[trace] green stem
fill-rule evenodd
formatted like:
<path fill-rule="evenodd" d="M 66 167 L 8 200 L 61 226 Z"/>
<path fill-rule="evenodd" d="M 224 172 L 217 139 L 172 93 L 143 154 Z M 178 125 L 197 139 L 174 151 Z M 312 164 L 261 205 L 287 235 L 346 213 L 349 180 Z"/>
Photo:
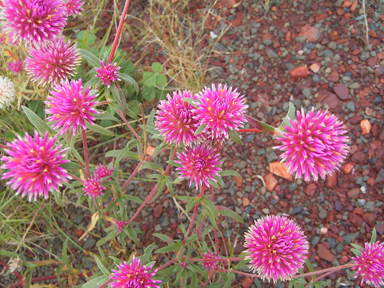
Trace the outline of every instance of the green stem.
<path fill-rule="evenodd" d="M 88 177 L 89 179 L 89 165 L 88 150 L 86 137 L 86 133 L 84 129 L 81 129 L 82 134 L 83 146 L 84 151 L 84 155 L 86 171 L 85 175 L 87 179 Z"/>
<path fill-rule="evenodd" d="M 248 115 L 245 115 L 245 118 L 248 123 L 255 128 L 260 131 L 270 135 L 275 135 L 275 129 L 274 127 L 256 119 Z"/>

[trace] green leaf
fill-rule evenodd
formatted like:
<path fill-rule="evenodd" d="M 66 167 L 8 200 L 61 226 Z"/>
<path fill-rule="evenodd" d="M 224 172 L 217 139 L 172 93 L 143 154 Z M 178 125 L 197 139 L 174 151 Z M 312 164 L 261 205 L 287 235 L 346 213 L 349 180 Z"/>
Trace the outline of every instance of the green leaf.
<path fill-rule="evenodd" d="M 226 207 L 221 206 L 217 206 L 219 207 L 216 207 L 218 212 L 219 213 L 223 215 L 227 216 L 241 223 L 244 223 L 244 221 L 242 217 L 235 212 L 230 209 Z"/>
<path fill-rule="evenodd" d="M 104 120 L 109 120 L 117 122 L 119 122 L 121 121 L 117 118 L 113 116 L 107 112 L 103 112 L 103 113 L 93 115 L 95 119 Z"/>
<path fill-rule="evenodd" d="M 146 124 L 148 125 L 146 126 L 153 126 L 154 119 L 156 110 L 154 107 L 151 111 L 151 112 L 149 116 Z"/>
<path fill-rule="evenodd" d="M 140 204 L 144 203 L 143 202 L 141 199 L 135 196 L 129 195 L 123 195 L 122 198 L 125 199 L 136 202 Z"/>
<path fill-rule="evenodd" d="M 152 153 L 152 159 L 156 157 L 161 150 L 167 146 L 168 145 L 164 142 L 163 142 L 159 145 L 158 145 Z"/>
<path fill-rule="evenodd" d="M 160 63 L 156 62 L 152 63 L 152 69 L 154 73 L 158 74 L 162 72 L 163 71 L 163 67 Z"/>
<path fill-rule="evenodd" d="M 314 268 L 311 262 L 307 259 L 305 259 L 306 264 L 308 268 L 309 272 L 314 272 Z M 313 281 L 314 279 L 315 281 L 316 276 L 314 275 L 311 276 Z"/>
<path fill-rule="evenodd" d="M 169 244 L 171 244 L 173 241 L 174 240 L 170 237 L 164 234 L 158 233 L 153 233 L 152 235 L 168 243 Z"/>
<path fill-rule="evenodd" d="M 376 239 L 377 235 L 375 227 L 372 229 L 372 230 L 370 242 L 370 244 L 372 244 L 376 242 Z"/>
<path fill-rule="evenodd" d="M 170 251 L 175 251 L 182 247 L 183 244 L 180 242 L 178 243 L 173 243 L 168 246 L 161 248 L 155 251 L 154 253 L 158 254 L 163 253 L 172 252 Z"/>
<path fill-rule="evenodd" d="M 106 237 L 102 238 L 95 243 L 97 244 L 95 245 L 100 246 L 106 243 L 115 237 L 116 235 L 117 230 L 113 230 L 113 231 L 109 233 Z"/>
<path fill-rule="evenodd" d="M 96 124 L 93 125 L 86 121 L 86 126 L 87 128 L 100 134 L 111 136 L 115 136 L 115 133 Z"/>
<path fill-rule="evenodd" d="M 52 132 L 49 126 L 37 115 L 31 110 L 25 106 L 21 106 L 21 107 L 28 118 L 33 125 L 41 134 L 45 134 L 46 131 L 48 131 L 49 133 L 53 133 Z"/>
<path fill-rule="evenodd" d="M 356 249 L 353 248 L 349 250 L 354 253 L 357 257 L 361 257 L 362 256 L 362 252 L 361 249 Z"/>
<path fill-rule="evenodd" d="M 194 107 L 197 108 L 199 107 L 197 105 L 198 101 L 190 98 L 182 98 L 182 100 L 188 103 Z"/>
<path fill-rule="evenodd" d="M 120 150 L 116 150 L 108 151 L 105 155 L 105 157 L 120 157 L 120 156 L 129 158 L 130 159 L 139 160 L 139 154 L 136 153 L 128 150 L 127 149 L 124 149 Z"/>
<path fill-rule="evenodd" d="M 84 169 L 78 164 L 73 162 L 66 162 L 68 163 L 64 163 L 59 166 L 63 168 L 64 168 L 68 170 L 80 170 Z"/>
<path fill-rule="evenodd" d="M 122 73 L 118 73 L 118 78 L 134 86 L 134 87 L 136 91 L 136 93 L 139 93 L 139 87 L 137 82 L 130 76 L 126 74 Z"/>
<path fill-rule="evenodd" d="M 86 89 L 91 86 L 95 86 L 96 87 L 100 86 L 101 85 L 101 81 L 100 79 L 96 77 L 93 77 L 83 85 L 83 88 Z M 98 85 L 97 86 L 98 82 L 100 82 L 100 84 Z"/>
<path fill-rule="evenodd" d="M 95 260 L 98 267 L 102 272 L 105 276 L 109 276 L 110 274 L 108 270 L 103 264 L 100 259 L 97 255 L 94 255 Z"/>
<path fill-rule="evenodd" d="M 164 89 L 166 87 L 167 83 L 167 79 L 165 75 L 157 75 L 156 78 L 156 86 L 162 89 Z"/>
<path fill-rule="evenodd" d="M 143 84 L 147 86 L 155 86 L 156 84 L 156 74 L 153 73 L 149 71 L 147 71 L 143 73 Z"/>
<path fill-rule="evenodd" d="M 239 135 L 235 129 L 230 129 L 232 130 L 228 130 L 228 134 L 234 141 L 240 145 L 242 145 L 242 141 Z"/>
<path fill-rule="evenodd" d="M 104 275 L 101 276 L 97 276 L 99 277 L 94 278 L 81 286 L 81 288 L 94 288 L 99 286 L 97 284 L 104 279 L 105 279 L 106 282 L 109 278 L 108 278 Z"/>
<path fill-rule="evenodd" d="M 150 102 L 154 100 L 156 96 L 156 88 L 153 86 L 144 86 L 142 90 L 142 95 L 144 99 Z"/>
<path fill-rule="evenodd" d="M 165 162 L 168 163 L 174 166 L 178 167 L 182 167 L 182 164 L 180 164 L 176 162 L 173 160 L 169 160 Z"/>
<path fill-rule="evenodd" d="M 220 189 L 220 187 L 217 182 L 216 182 L 211 179 L 208 180 L 209 184 L 218 189 Z"/>
<path fill-rule="evenodd" d="M 203 132 L 207 125 L 208 124 L 201 124 L 195 132 L 194 135 L 196 136 Z"/>
<path fill-rule="evenodd" d="M 275 129 L 274 127 L 256 119 L 250 116 L 246 115 L 244 115 L 245 118 L 251 126 L 265 133 L 273 136 L 274 134 L 275 136 Z"/>
<path fill-rule="evenodd" d="M 166 179 L 166 186 L 167 186 L 172 197 L 174 196 L 174 190 L 173 185 L 168 176 Z"/>
<path fill-rule="evenodd" d="M 280 126 L 277 128 L 283 131 L 287 130 L 284 128 L 285 126 L 292 127 L 291 123 L 289 122 L 292 120 L 294 120 L 295 116 L 295 110 L 296 110 L 294 105 L 290 102 L 289 103 L 289 109 L 286 117 L 284 117 L 282 122 Z"/>
<path fill-rule="evenodd" d="M 146 131 L 150 133 L 155 135 L 159 134 L 159 131 L 153 126 L 146 126 Z M 141 126 L 142 130 L 144 126 L 143 125 L 139 125 L 140 128 Z"/>
<path fill-rule="evenodd" d="M 223 177 L 226 176 L 235 176 L 241 178 L 243 177 L 237 172 L 232 170 L 222 170 L 224 171 L 220 171 L 219 174 L 219 175 Z"/>
<path fill-rule="evenodd" d="M 100 60 L 100 59 L 93 54 L 87 50 L 83 49 L 79 49 L 79 51 L 83 58 L 87 61 L 90 66 L 95 67 L 101 67 Z"/>
<path fill-rule="evenodd" d="M 158 173 L 163 173 L 164 171 L 164 170 L 159 164 L 151 162 L 147 162 L 143 164 L 142 164 L 140 168 L 139 169 L 140 172 L 142 169 L 150 169 L 160 172 Z"/>
<path fill-rule="evenodd" d="M 145 262 L 150 256 L 151 255 L 153 250 L 155 246 L 155 243 L 153 243 L 151 244 L 145 248 L 144 249 L 144 255 L 143 255 L 140 257 L 141 263 Z"/>

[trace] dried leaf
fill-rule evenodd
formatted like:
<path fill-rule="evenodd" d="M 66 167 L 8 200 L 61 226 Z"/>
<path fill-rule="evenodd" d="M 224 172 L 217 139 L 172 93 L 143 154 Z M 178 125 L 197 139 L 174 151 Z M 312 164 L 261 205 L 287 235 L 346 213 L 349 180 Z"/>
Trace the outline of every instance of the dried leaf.
<path fill-rule="evenodd" d="M 92 215 L 91 222 L 87 228 L 84 234 L 80 237 L 79 241 L 81 241 L 88 233 L 94 229 L 99 218 L 99 212 L 96 212 L 96 213 Z"/>

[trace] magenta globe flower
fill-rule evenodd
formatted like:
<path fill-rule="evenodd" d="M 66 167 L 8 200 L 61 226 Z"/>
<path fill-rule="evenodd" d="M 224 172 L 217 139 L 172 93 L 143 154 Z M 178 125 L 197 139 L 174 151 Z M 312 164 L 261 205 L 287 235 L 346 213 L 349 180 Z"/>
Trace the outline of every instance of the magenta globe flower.
<path fill-rule="evenodd" d="M 182 100 L 183 98 L 196 99 L 193 95 L 191 91 L 175 91 L 172 96 L 168 93 L 167 100 L 161 100 L 158 106 L 155 124 L 156 127 L 167 143 L 174 143 L 177 145 L 183 144 L 187 146 L 201 142 L 203 138 L 201 134 L 195 136 L 194 134 L 199 126 L 199 122 L 195 118 L 196 114 L 193 110 L 193 106 L 190 104 Z"/>
<path fill-rule="evenodd" d="M 110 87 L 111 82 L 120 81 L 118 77 L 118 72 L 121 68 L 120 66 L 116 68 L 117 63 L 111 64 L 109 63 L 105 64 L 104 61 L 100 61 L 101 65 L 101 68 L 95 67 L 96 72 L 97 72 L 95 76 L 101 79 L 102 83 L 102 84 L 106 84 L 109 89 Z"/>
<path fill-rule="evenodd" d="M 286 162 L 287 171 L 291 174 L 296 174 L 296 178 L 304 178 L 305 181 L 310 181 L 312 177 L 316 182 L 320 176 L 323 180 L 328 175 L 338 170 L 348 154 L 349 148 L 347 144 L 349 137 L 344 135 L 348 132 L 343 123 L 339 121 L 336 116 L 325 111 L 319 111 L 315 114 L 313 110 L 306 114 L 302 108 L 301 112 L 297 112 L 298 119 L 290 120 L 292 127 L 285 126 L 286 132 L 278 136 L 277 140 L 282 141 L 282 145 L 273 148 L 285 151 L 281 156 L 282 162 Z"/>
<path fill-rule="evenodd" d="M 198 144 L 197 146 L 187 147 L 184 153 L 178 153 L 178 160 L 175 160 L 175 162 L 181 164 L 181 167 L 176 168 L 179 172 L 181 178 L 185 178 L 190 181 L 189 187 L 194 181 L 198 187 L 204 184 L 210 188 L 209 180 L 216 182 L 218 181 L 213 176 L 219 176 L 218 172 L 222 170 L 219 166 L 221 165 L 219 153 L 218 155 L 215 150 L 205 145 Z"/>
<path fill-rule="evenodd" d="M 356 262 L 356 266 L 351 267 L 353 270 L 357 270 L 355 278 L 362 276 L 361 285 L 365 282 L 370 285 L 377 287 L 384 285 L 384 243 L 375 242 L 377 243 L 365 243 L 365 250 L 363 247 L 361 252 L 361 256 L 351 257 Z"/>
<path fill-rule="evenodd" d="M 80 55 L 78 50 L 74 45 L 70 47 L 70 41 L 64 42 L 64 36 L 53 41 L 42 47 L 28 49 L 30 56 L 25 59 L 26 67 L 26 71 L 33 81 L 38 83 L 40 85 L 55 85 L 66 81 L 68 77 L 73 76 L 77 66 L 80 62 Z"/>
<path fill-rule="evenodd" d="M 211 271 L 217 269 L 217 265 L 215 264 L 215 260 L 220 259 L 220 257 L 216 256 L 217 254 L 210 251 L 206 252 L 208 253 L 203 253 L 201 254 L 203 261 L 202 269 L 208 269 L 206 270 Z"/>
<path fill-rule="evenodd" d="M 258 273 L 263 279 L 272 280 L 276 283 L 278 279 L 284 281 L 290 279 L 302 268 L 308 253 L 308 243 L 304 234 L 295 222 L 284 217 L 278 216 L 267 216 L 256 221 L 254 225 L 250 226 L 248 231 L 245 235 L 245 242 L 244 247 L 249 248 L 245 251 L 248 255 L 244 258 L 250 260 L 249 268 Z"/>
<path fill-rule="evenodd" d="M 150 272 L 152 265 L 141 265 L 140 259 L 139 259 L 134 256 L 130 263 L 124 262 L 118 265 L 116 270 L 112 269 L 113 273 L 109 278 L 116 281 L 109 284 L 113 287 L 117 287 L 119 288 L 123 287 L 142 288 L 160 288 L 158 284 L 162 281 L 153 279 L 157 270 Z"/>
<path fill-rule="evenodd" d="M 14 72 L 15 76 L 17 76 L 23 69 L 23 61 L 21 60 L 15 60 L 17 61 L 7 62 L 7 66 L 10 71 Z"/>
<path fill-rule="evenodd" d="M 82 8 L 82 4 L 83 6 L 84 2 L 79 0 L 67 0 L 64 5 L 65 5 L 66 9 L 66 11 L 67 15 L 76 16 L 76 14 L 81 14 Z"/>
<path fill-rule="evenodd" d="M 86 193 L 83 195 L 88 195 L 95 200 L 101 196 L 104 195 L 103 190 L 107 189 L 106 188 L 102 186 L 102 179 L 101 179 L 96 176 L 91 177 L 85 180 L 83 184 L 85 188 L 82 190 Z"/>
<path fill-rule="evenodd" d="M 199 94 L 197 100 L 198 100 L 197 109 L 194 109 L 196 119 L 201 124 L 206 126 L 204 132 L 210 131 L 212 139 L 219 139 L 228 138 L 228 130 L 239 129 L 245 121 L 244 113 L 248 107 L 245 103 L 245 99 L 237 90 L 222 84 L 218 84 L 217 88 L 213 83 L 212 88 L 206 87 Z"/>
<path fill-rule="evenodd" d="M 13 41 L 19 43 L 23 41 L 30 45 L 41 46 L 46 43 L 52 41 L 61 34 L 66 23 L 66 9 L 62 0 L 4 0 L 3 16 L 6 20 L 5 27 L 5 32 L 10 34 Z"/>
<path fill-rule="evenodd" d="M 109 169 L 108 169 L 107 165 L 103 165 L 99 164 L 96 168 L 96 174 L 100 179 L 112 175 L 113 171 L 113 168 Z M 110 181 L 110 178 L 109 179 Z"/>
<path fill-rule="evenodd" d="M 91 86 L 84 93 L 81 78 L 78 81 L 72 80 L 63 84 L 56 85 L 54 90 L 50 92 L 53 96 L 48 96 L 45 102 L 49 108 L 45 110 L 47 114 L 53 114 L 47 119 L 52 122 L 55 122 L 52 127 L 55 130 L 61 129 L 61 135 L 72 128 L 73 132 L 75 136 L 79 125 L 83 130 L 87 129 L 85 123 L 86 121 L 93 125 L 93 120 L 95 120 L 92 114 L 99 114 L 94 108 L 98 103 L 97 101 L 92 101 L 98 96 L 90 93 Z"/>
<path fill-rule="evenodd" d="M 113 220 L 114 222 L 115 227 L 117 228 L 119 233 L 121 233 L 123 229 L 128 223 L 127 221 L 119 220 Z"/>
<path fill-rule="evenodd" d="M 62 184 L 67 182 L 71 178 L 65 169 L 59 165 L 70 161 L 64 159 L 66 149 L 63 149 L 61 145 L 55 146 L 56 137 L 48 138 L 48 132 L 46 132 L 44 137 L 40 137 L 37 131 L 35 131 L 35 140 L 27 132 L 24 138 L 19 137 L 7 145 L 8 148 L 4 150 L 10 156 L 5 156 L 0 159 L 4 162 L 1 168 L 10 170 L 2 174 L 2 179 L 10 179 L 7 183 L 14 190 L 23 197 L 28 194 L 28 201 L 36 200 L 38 196 L 43 196 L 46 200 L 48 197 L 48 193 L 58 189 Z"/>

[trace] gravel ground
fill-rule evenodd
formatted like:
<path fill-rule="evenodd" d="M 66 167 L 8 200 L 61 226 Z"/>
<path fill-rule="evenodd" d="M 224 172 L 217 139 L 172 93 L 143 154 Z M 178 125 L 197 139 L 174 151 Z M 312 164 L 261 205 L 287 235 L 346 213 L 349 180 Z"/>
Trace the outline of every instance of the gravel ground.
<path fill-rule="evenodd" d="M 269 214 L 285 214 L 294 219 L 302 226 L 311 244 L 309 257 L 315 267 L 326 268 L 346 263 L 352 255 L 349 243 L 362 244 L 370 239 L 372 228 L 376 227 L 379 239 L 383 242 L 384 226 L 383 210 L 384 192 L 384 103 L 384 52 L 383 48 L 384 32 L 384 0 L 367 1 L 368 42 L 366 36 L 365 18 L 361 1 L 340 0 L 336 1 L 276 1 L 265 17 L 263 6 L 257 1 L 243 1 L 238 5 L 232 0 L 219 0 L 205 25 L 206 37 L 200 46 L 208 45 L 231 24 L 228 30 L 215 46 L 216 51 L 209 60 L 211 70 L 205 78 L 205 84 L 221 82 L 237 87 L 247 98 L 250 115 L 277 127 L 288 110 L 287 102 L 291 100 L 297 108 L 326 108 L 343 120 L 349 131 L 351 151 L 341 170 L 324 181 L 307 183 L 300 180 L 289 180 L 270 172 L 279 156 L 271 147 L 277 144 L 271 137 L 260 134 L 243 134 L 243 146 L 228 141 L 221 151 L 226 160 L 224 168 L 238 171 L 244 177 L 225 179 L 226 187 L 220 191 L 215 189 L 215 204 L 228 207 L 241 215 L 245 221 L 245 226 L 222 217 L 220 223 L 224 237 L 230 237 L 233 243 L 237 240 L 236 253 L 241 253 L 244 240 L 243 233 L 254 220 Z M 170 194 L 165 193 L 143 211 L 136 222 L 145 233 L 140 236 L 139 246 L 128 242 L 126 248 L 140 251 L 155 240 L 151 235 L 155 232 L 160 232 L 176 238 L 182 234 L 178 227 L 179 223 L 189 224 L 185 216 L 180 217 Z M 76 242 L 90 222 L 90 213 L 87 209 L 68 206 L 69 221 L 58 221 Z M 131 51 L 133 60 L 142 58 L 144 63 L 162 62 L 166 57 L 156 46 L 152 44 L 140 49 Z M 91 257 L 79 254 L 76 247 L 70 243 L 74 256 L 74 267 L 88 270 L 97 269 Z M 329 287 L 338 287 L 337 282 L 345 281 L 352 287 L 359 287 L 360 282 L 349 279 L 345 270 L 333 274 L 328 277 Z M 283 283 L 269 284 L 237 275 L 236 283 L 243 287 L 285 287 Z M 106 235 L 99 224 L 88 239 L 77 243 L 87 250 L 97 251 L 95 244 L 99 237 Z M 134 183 L 127 188 L 143 200 L 151 187 Z M 145 12 L 138 1 L 133 1 L 130 14 L 146 19 Z M 206 7 L 204 1 L 189 1 L 190 15 L 199 15 L 195 12 Z M 176 190 L 178 195 L 195 195 L 196 191 L 190 188 L 184 183 L 179 183 Z M 57 237 L 46 242 L 47 247 L 60 251 L 62 244 Z M 135 167 L 135 162 L 127 161 L 122 164 L 121 170 L 129 174 Z M 52 275 L 53 269 L 44 268 L 36 272 L 36 276 Z M 130 37 L 122 48 L 129 50 L 136 46 Z M 168 155 L 160 154 L 156 161 L 164 165 Z M 128 216 L 133 215 L 138 206 L 132 202 Z M 130 18 L 131 26 L 140 25 L 138 21 Z M 103 249 L 114 252 L 114 248 L 104 245 Z M 158 145 L 157 140 L 151 140 L 152 147 Z M 105 161 L 99 151 L 99 161 Z M 167 261 L 163 256 L 156 261 Z M 259 177 L 266 181 L 266 188 Z M 124 148 L 123 141 L 117 144 Z M 39 255 L 43 259 L 48 255 Z"/>

